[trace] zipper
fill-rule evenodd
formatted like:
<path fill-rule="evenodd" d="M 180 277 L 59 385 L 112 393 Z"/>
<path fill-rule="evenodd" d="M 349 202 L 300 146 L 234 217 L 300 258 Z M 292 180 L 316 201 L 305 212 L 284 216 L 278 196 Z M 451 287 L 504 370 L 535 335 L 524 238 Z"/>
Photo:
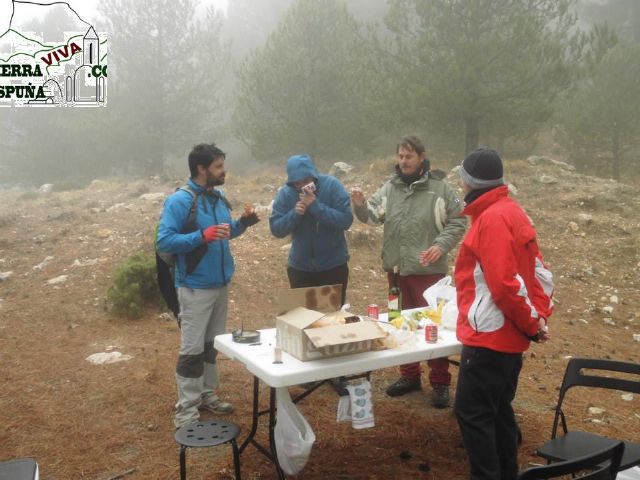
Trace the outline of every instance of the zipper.
<path fill-rule="evenodd" d="M 476 332 L 479 333 L 478 327 L 477 324 L 476 315 L 484 298 L 481 296 L 480 300 L 478 303 L 473 315 L 473 324 L 474 322 Z"/>
<path fill-rule="evenodd" d="M 221 243 L 225 241 L 226 240 L 220 240 L 220 257 L 221 275 L 222 281 L 225 286 L 227 285 L 224 268 L 224 243 Z M 214 224 L 217 226 L 218 222 L 215 205 L 217 205 L 217 200 L 214 206 L 213 204 L 212 207 L 214 220 Z"/>

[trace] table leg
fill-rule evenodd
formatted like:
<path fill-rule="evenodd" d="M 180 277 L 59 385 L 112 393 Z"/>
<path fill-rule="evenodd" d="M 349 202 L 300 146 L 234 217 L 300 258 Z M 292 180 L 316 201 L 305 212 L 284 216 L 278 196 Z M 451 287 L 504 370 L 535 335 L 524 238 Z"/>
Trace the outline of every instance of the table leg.
<path fill-rule="evenodd" d="M 259 419 L 259 378 L 256 376 L 254 376 L 253 393 L 253 401 L 252 424 L 251 431 L 245 440 L 242 444 L 239 449 L 240 455 L 248 445 L 248 444 L 252 442 L 257 430 Z"/>
<path fill-rule="evenodd" d="M 274 429 L 276 421 L 276 388 L 270 388 L 270 399 L 269 422 L 269 439 L 270 447 L 272 454 L 273 458 L 273 462 L 276 467 L 277 472 L 279 480 L 285 480 L 284 473 L 281 468 L 278 461 L 276 448 L 275 441 Z"/>

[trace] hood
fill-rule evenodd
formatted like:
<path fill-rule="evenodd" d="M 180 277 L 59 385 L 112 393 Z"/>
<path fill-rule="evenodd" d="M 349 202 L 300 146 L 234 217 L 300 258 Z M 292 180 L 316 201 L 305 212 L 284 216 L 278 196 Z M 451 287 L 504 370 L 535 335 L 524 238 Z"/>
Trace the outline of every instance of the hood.
<path fill-rule="evenodd" d="M 295 155 L 290 157 L 287 162 L 287 185 L 292 186 L 294 182 L 302 180 L 309 177 L 313 177 L 316 181 L 319 175 L 313 161 L 309 155 L 304 154 L 302 155 Z"/>

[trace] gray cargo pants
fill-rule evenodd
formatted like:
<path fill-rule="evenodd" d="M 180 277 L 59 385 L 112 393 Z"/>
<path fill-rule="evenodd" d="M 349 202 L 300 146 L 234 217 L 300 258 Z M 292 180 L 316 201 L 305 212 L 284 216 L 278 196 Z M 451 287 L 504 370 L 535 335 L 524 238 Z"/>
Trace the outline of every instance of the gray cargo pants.
<path fill-rule="evenodd" d="M 179 425 L 199 420 L 198 408 L 202 402 L 211 403 L 217 400 L 215 392 L 219 383 L 216 355 L 213 345 L 214 336 L 225 333 L 228 295 L 228 286 L 218 288 L 206 289 L 178 288 L 178 298 L 180 306 L 181 334 L 181 344 L 176 369 L 176 379 L 178 394 L 178 401 L 176 405 L 175 424 Z"/>

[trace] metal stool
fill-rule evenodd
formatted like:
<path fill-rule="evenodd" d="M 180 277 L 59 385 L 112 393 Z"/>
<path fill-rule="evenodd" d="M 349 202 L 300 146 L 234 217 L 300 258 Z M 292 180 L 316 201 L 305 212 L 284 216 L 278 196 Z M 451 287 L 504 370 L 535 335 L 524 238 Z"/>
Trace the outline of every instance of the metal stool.
<path fill-rule="evenodd" d="M 2 462 L 0 462 L 0 480 L 37 480 L 39 477 L 39 471 L 37 462 L 32 458 L 27 458 L 23 459 L 19 459 Z"/>
<path fill-rule="evenodd" d="M 216 420 L 203 421 L 183 426 L 176 431 L 175 436 L 176 442 L 180 444 L 180 476 L 181 480 L 186 480 L 186 449 L 189 447 L 199 448 L 206 447 L 211 447 L 226 443 L 231 443 L 233 451 L 235 474 L 237 480 L 241 479 L 239 450 L 236 442 L 236 438 L 240 430 L 238 426 L 234 423 Z"/>

